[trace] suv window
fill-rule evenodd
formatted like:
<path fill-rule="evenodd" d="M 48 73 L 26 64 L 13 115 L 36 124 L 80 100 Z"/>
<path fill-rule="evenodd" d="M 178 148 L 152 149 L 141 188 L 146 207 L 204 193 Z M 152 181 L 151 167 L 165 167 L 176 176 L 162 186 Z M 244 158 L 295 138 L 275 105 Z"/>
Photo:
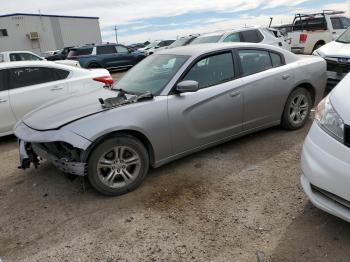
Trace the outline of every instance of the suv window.
<path fill-rule="evenodd" d="M 263 37 L 259 31 L 257 30 L 249 30 L 245 31 L 242 31 L 241 33 L 243 40 L 243 42 L 258 43 L 262 41 Z"/>
<path fill-rule="evenodd" d="M 238 51 L 243 71 L 244 76 L 250 75 L 253 74 L 264 71 L 273 67 L 272 64 L 270 56 L 268 51 L 258 50 L 240 50 Z"/>
<path fill-rule="evenodd" d="M 208 87 L 232 80 L 235 76 L 234 65 L 231 52 L 226 52 L 228 53 L 224 53 L 207 57 L 200 60 L 192 67 L 186 75 L 183 80 L 193 80 L 199 82 L 199 88 L 204 88 Z"/>
<path fill-rule="evenodd" d="M 12 89 L 39 84 L 55 81 L 62 79 L 63 76 L 62 72 L 58 73 L 58 69 L 54 69 L 43 67 L 25 67 L 21 68 L 17 68 L 9 69 L 9 81 Z M 68 77 L 69 71 L 67 75 Z M 59 70 L 62 71 L 64 70 Z"/>
<path fill-rule="evenodd" d="M 117 47 L 116 45 L 117 53 L 128 53 L 129 51 L 126 47 L 119 45 Z"/>
<path fill-rule="evenodd" d="M 86 55 L 90 55 L 92 52 L 93 48 L 82 48 L 80 49 L 71 49 L 68 54 L 68 57 L 81 56 Z"/>
<path fill-rule="evenodd" d="M 234 33 L 233 33 L 227 36 L 223 41 L 224 42 L 241 42 L 241 40 L 240 33 L 238 32 Z"/>
<path fill-rule="evenodd" d="M 301 19 L 296 20 L 293 26 L 293 30 L 305 30 L 309 31 L 320 30 L 327 30 L 327 25 L 326 20 L 324 17 L 318 18 L 311 18 L 310 16 L 310 18 L 299 20 Z"/>
<path fill-rule="evenodd" d="M 114 45 L 108 45 L 104 46 L 97 46 L 97 55 L 109 54 L 113 54 L 116 53 L 116 49 Z"/>
<path fill-rule="evenodd" d="M 40 57 L 33 55 L 29 53 L 10 53 L 10 61 L 38 61 L 43 60 Z"/>

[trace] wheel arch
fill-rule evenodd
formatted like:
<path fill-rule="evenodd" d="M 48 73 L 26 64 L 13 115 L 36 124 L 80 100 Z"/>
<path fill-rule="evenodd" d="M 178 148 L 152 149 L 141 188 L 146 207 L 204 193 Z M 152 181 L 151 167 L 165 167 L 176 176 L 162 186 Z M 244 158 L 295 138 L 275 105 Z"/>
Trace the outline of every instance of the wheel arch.
<path fill-rule="evenodd" d="M 103 141 L 110 138 L 121 136 L 127 136 L 138 139 L 145 147 L 149 155 L 150 166 L 151 164 L 152 166 L 155 162 L 155 155 L 153 147 L 149 139 L 146 135 L 139 131 L 130 129 L 125 129 L 123 130 L 119 130 L 108 133 L 101 136 L 94 141 L 85 151 L 82 161 L 87 162 L 94 148 L 98 145 Z"/>
<path fill-rule="evenodd" d="M 292 89 L 288 95 L 287 99 L 288 99 L 289 95 L 293 92 L 298 88 L 303 88 L 310 92 L 310 93 L 312 100 L 312 102 L 313 106 L 316 100 L 316 90 L 315 88 L 311 83 L 307 82 L 302 82 L 300 83 L 299 83 Z M 286 101 L 287 103 L 287 100 Z"/>
<path fill-rule="evenodd" d="M 312 51 L 315 51 L 317 46 L 320 45 L 322 46 L 326 44 L 326 41 L 322 40 L 318 40 L 315 44 Z"/>

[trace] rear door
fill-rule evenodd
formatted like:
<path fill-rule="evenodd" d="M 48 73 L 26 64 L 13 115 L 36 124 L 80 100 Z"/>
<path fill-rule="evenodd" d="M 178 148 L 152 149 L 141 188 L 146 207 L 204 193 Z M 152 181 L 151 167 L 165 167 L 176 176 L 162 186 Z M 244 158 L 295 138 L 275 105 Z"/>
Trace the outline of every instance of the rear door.
<path fill-rule="evenodd" d="M 21 119 L 25 114 L 50 101 L 61 97 L 67 94 L 67 85 L 64 80 L 59 80 L 59 77 L 56 72 L 55 69 L 46 67 L 22 67 L 18 68 L 9 69 L 9 79 L 10 89 L 9 93 L 11 106 L 17 120 Z"/>
<path fill-rule="evenodd" d="M 244 100 L 244 117 L 243 130 L 249 130 L 267 125 L 276 124 L 281 118 L 286 100 L 294 82 L 294 77 L 293 72 L 289 66 L 285 64 L 283 55 L 276 52 L 272 52 L 268 50 L 260 49 L 241 49 L 237 51 L 240 62 L 243 75 L 244 88 L 242 89 Z"/>
<path fill-rule="evenodd" d="M 3 135 L 7 133 L 11 132 L 13 127 L 16 122 L 16 120 L 10 106 L 9 93 L 7 82 L 7 71 L 5 70 L 0 70 L 0 135 Z"/>
<path fill-rule="evenodd" d="M 97 46 L 96 49 L 96 53 L 98 56 L 99 61 L 103 61 L 103 65 L 105 68 L 109 68 L 118 67 L 119 61 L 117 54 L 117 51 L 115 45 L 105 45 L 103 46 Z"/>
<path fill-rule="evenodd" d="M 170 95 L 168 99 L 168 108 L 169 120 L 174 151 L 175 154 L 184 152 L 236 135 L 242 131 L 243 99 L 241 93 L 241 79 L 236 79 L 238 73 L 236 65 L 233 61 L 233 57 L 231 51 L 212 54 L 201 58 L 191 67 L 182 80 L 189 80 L 198 81 L 200 90 L 196 92 Z"/>

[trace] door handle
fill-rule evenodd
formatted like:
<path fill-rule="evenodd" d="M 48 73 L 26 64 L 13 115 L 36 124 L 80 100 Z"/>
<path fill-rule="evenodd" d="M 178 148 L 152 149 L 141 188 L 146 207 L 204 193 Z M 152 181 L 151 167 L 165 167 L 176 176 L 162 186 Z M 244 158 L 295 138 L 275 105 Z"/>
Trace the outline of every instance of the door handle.
<path fill-rule="evenodd" d="M 286 80 L 290 78 L 290 75 L 286 74 L 281 77 L 283 78 L 281 79 Z"/>
<path fill-rule="evenodd" d="M 4 103 L 8 101 L 9 100 L 4 99 L 0 99 L 0 103 Z"/>
<path fill-rule="evenodd" d="M 56 91 L 61 90 L 64 88 L 62 87 L 56 86 L 50 89 L 52 91 Z"/>
<path fill-rule="evenodd" d="M 240 92 L 233 92 L 228 95 L 233 98 L 233 97 L 237 97 L 240 96 Z"/>

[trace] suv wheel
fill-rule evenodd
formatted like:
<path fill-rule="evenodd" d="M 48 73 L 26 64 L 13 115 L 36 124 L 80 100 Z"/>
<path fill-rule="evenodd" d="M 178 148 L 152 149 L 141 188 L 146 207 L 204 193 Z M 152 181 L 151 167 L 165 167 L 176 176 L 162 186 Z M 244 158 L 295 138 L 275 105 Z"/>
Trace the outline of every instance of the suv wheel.
<path fill-rule="evenodd" d="M 297 88 L 290 94 L 287 100 L 282 117 L 281 123 L 282 127 L 289 130 L 293 130 L 298 129 L 304 126 L 308 119 L 311 111 L 312 103 L 312 99 L 309 91 L 304 88 Z"/>
<path fill-rule="evenodd" d="M 140 141 L 133 137 L 125 136 L 118 136 L 104 141 L 97 146 L 93 151 L 88 162 L 88 178 L 92 186 L 99 192 L 105 195 L 114 196 L 121 195 L 136 189 L 144 179 L 148 171 L 149 165 L 149 158 L 147 150 Z"/>

